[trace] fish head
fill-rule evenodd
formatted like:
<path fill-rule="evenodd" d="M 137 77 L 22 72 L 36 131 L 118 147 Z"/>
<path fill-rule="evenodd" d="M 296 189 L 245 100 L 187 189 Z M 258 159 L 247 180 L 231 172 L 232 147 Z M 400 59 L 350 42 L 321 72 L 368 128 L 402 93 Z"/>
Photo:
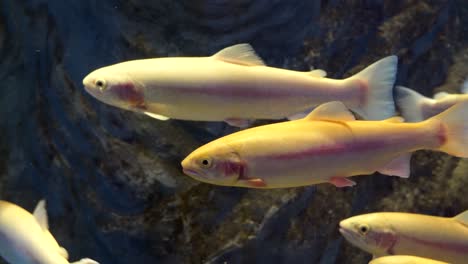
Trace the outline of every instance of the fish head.
<path fill-rule="evenodd" d="M 341 221 L 339 225 L 340 227 L 339 231 L 345 238 L 348 242 L 361 249 L 376 256 L 392 255 L 393 248 L 397 242 L 397 238 L 392 228 L 388 223 L 384 215 L 385 214 L 374 213 L 372 214 L 368 214 L 356 216 Z"/>
<path fill-rule="evenodd" d="M 122 70 L 115 66 L 109 66 L 107 67 L 101 68 L 94 71 L 87 75 L 83 80 L 83 84 L 87 92 L 97 99 L 107 104 L 121 108 L 130 109 L 144 105 L 144 100 L 143 87 L 134 81 Z"/>
<path fill-rule="evenodd" d="M 189 176 L 199 181 L 217 185 L 231 186 L 235 186 L 238 179 L 242 177 L 245 169 L 245 166 L 237 152 L 230 146 L 222 141 L 218 141 L 216 140 L 205 145 L 197 149 L 188 155 L 181 163 L 184 173 Z"/>

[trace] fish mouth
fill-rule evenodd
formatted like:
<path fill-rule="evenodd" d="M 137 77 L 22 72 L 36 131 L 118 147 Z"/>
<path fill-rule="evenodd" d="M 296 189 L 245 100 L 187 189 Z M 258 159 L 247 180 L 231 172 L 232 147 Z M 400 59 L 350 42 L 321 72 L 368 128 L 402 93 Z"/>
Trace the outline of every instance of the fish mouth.
<path fill-rule="evenodd" d="M 199 173 L 195 170 L 186 168 L 183 168 L 183 170 L 184 174 L 185 174 L 192 177 L 200 177 Z"/>
<path fill-rule="evenodd" d="M 356 238 L 355 237 L 356 235 L 351 231 L 341 226 L 340 225 L 339 231 L 344 238 L 348 240 L 352 240 Z"/>

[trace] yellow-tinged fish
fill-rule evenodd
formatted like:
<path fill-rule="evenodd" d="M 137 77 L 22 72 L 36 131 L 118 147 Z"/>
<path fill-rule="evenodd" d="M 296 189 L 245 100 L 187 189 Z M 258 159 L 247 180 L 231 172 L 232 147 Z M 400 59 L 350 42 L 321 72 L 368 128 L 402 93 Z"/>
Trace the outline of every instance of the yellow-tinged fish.
<path fill-rule="evenodd" d="M 0 255 L 8 262 L 14 264 L 69 264 L 67 251 L 62 247 L 60 247 L 48 229 L 48 223 L 44 200 L 41 200 L 36 207 L 33 214 L 31 214 L 22 208 L 14 204 L 0 200 Z M 72 263 L 75 264 L 99 264 L 96 261 L 86 258 Z"/>
<path fill-rule="evenodd" d="M 233 126 L 246 127 L 253 119 L 296 119 L 304 117 L 308 112 L 319 104 L 331 101 L 341 101 L 364 119 L 379 120 L 387 118 L 394 114 L 394 104 L 392 92 L 397 69 L 397 56 L 390 56 L 376 62 L 355 75 L 343 80 L 325 78 L 326 73 L 322 70 L 314 70 L 310 72 L 301 72 L 265 66 L 249 44 L 239 44 L 224 49 L 210 57 L 184 57 L 137 60 L 125 62 L 98 69 L 86 76 L 83 81 L 86 91 L 102 102 L 121 108 L 146 114 L 160 120 L 175 119 L 203 121 L 225 121 Z"/>
<path fill-rule="evenodd" d="M 445 92 L 440 92 L 434 95 L 433 99 L 424 96 L 415 91 L 405 87 L 397 86 L 396 89 L 396 97 L 395 101 L 403 116 L 407 122 L 418 122 L 439 114 L 457 103 L 463 101 L 468 101 L 468 94 L 466 94 L 468 87 L 462 89 L 463 94 L 452 94 Z"/>
<path fill-rule="evenodd" d="M 184 173 L 200 181 L 220 185 L 260 188 L 278 188 L 302 186 L 328 182 L 338 187 L 351 186 L 356 183 L 345 177 L 356 175 L 370 174 L 376 171 L 386 174 L 409 178 L 411 152 L 420 149 L 430 149 L 443 151 L 457 156 L 468 157 L 468 102 L 463 102 L 438 115 L 431 119 L 418 123 L 402 123 L 402 119 L 397 117 L 382 121 L 357 121 L 341 102 L 331 102 L 319 106 L 306 117 L 300 120 L 290 121 L 247 129 L 215 140 L 197 149 L 182 161 L 182 165 Z"/>
<path fill-rule="evenodd" d="M 373 213 L 356 216 L 346 219 L 340 222 L 340 232 L 349 242 L 363 250 L 372 254 L 376 257 L 391 255 L 408 255 L 429 258 L 435 260 L 448 262 L 454 264 L 466 264 L 468 261 L 468 211 L 451 218 L 439 217 L 418 214 L 402 213 Z"/>
<path fill-rule="evenodd" d="M 447 262 L 443 262 L 426 258 L 424 258 L 413 256 L 398 255 L 396 256 L 388 256 L 377 258 L 368 263 L 371 264 L 450 264 Z"/>

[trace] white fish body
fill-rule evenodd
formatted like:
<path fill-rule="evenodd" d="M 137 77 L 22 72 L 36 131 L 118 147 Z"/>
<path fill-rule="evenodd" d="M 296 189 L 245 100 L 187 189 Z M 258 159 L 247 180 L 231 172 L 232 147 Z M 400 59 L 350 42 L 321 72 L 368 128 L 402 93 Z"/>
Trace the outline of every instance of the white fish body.
<path fill-rule="evenodd" d="M 169 118 L 205 121 L 225 121 L 233 125 L 244 126 L 252 119 L 268 119 L 297 118 L 305 116 L 311 109 L 322 103 L 330 101 L 341 101 L 348 107 L 366 119 L 384 119 L 393 115 L 394 107 L 392 92 L 396 73 L 397 56 L 389 56 L 371 65 L 356 75 L 343 80 L 325 78 L 325 72 L 321 70 L 314 70 L 310 72 L 301 72 L 265 66 L 248 44 L 240 44 L 224 49 L 211 57 L 184 57 L 137 60 L 125 62 L 98 69 L 86 76 L 83 81 L 87 91 L 96 98 L 110 105 L 147 114 L 153 114 L 153 117 L 164 120 Z"/>
<path fill-rule="evenodd" d="M 45 203 L 42 199 L 38 204 L 33 214 L 14 204 L 4 201 L 0 201 L 0 254 L 7 262 L 14 264 L 69 264 L 67 251 L 64 248 L 60 247 L 48 229 L 47 216 L 45 207 Z M 99 264 L 91 259 L 85 258 L 73 263 L 76 264 Z"/>

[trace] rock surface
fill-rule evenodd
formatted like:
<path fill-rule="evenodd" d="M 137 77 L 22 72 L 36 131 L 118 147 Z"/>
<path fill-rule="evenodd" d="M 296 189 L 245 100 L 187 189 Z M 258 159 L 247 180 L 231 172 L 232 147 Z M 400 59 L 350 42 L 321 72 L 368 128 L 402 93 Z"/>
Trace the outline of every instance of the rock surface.
<path fill-rule="evenodd" d="M 236 130 L 221 123 L 171 121 L 163 122 L 101 104 L 83 91 L 81 79 L 94 68 L 126 60 L 152 57 L 209 55 L 226 46 L 242 42 L 250 42 L 268 65 L 298 70 L 314 67 L 326 70 L 330 77 L 341 78 L 351 75 L 375 60 L 390 54 L 398 54 L 400 61 L 397 84 L 408 86 L 428 96 L 437 91 L 456 92 L 468 74 L 468 6 L 464 0 L 377 0 L 373 1 L 229 0 L 92 1 L 88 0 L 0 0 L 0 7 L 0 157 L 0 197 L 32 210 L 39 199 L 47 199 L 51 231 L 62 246 L 68 249 L 72 261 L 85 256 L 106 263 L 366 263 L 371 257 L 345 242 L 338 233 L 337 225 L 340 220 L 356 214 L 388 210 L 451 216 L 468 209 L 465 187 L 468 183 L 467 162 L 444 154 L 426 151 L 417 152 L 412 158 L 412 176 L 407 180 L 379 175 L 356 177 L 357 187 L 342 190 L 328 185 L 280 190 L 251 190 L 213 186 L 196 182 L 182 174 L 179 164 L 183 157 L 199 145 Z"/>

